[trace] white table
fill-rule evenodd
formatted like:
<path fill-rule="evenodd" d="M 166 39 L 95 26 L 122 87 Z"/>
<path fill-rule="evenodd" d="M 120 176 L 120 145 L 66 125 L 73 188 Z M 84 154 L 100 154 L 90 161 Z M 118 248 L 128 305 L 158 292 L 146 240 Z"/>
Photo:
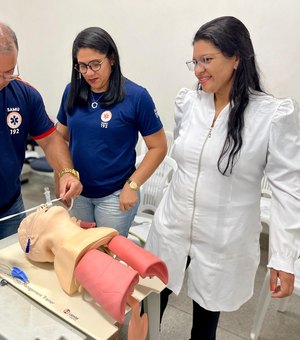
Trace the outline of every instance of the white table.
<path fill-rule="evenodd" d="M 112 318 L 93 302 L 84 301 L 81 294 L 74 296 L 69 296 L 62 291 L 57 280 L 52 264 L 42 264 L 34 265 L 27 260 L 17 241 L 17 235 L 13 235 L 0 241 L 0 262 L 10 266 L 17 266 L 26 272 L 30 282 L 26 287 L 5 274 L 0 274 L 9 284 L 4 286 L 0 286 L 0 304 L 1 308 L 0 319 L 0 334 L 8 339 L 33 339 L 37 338 L 44 339 L 43 334 L 48 334 L 46 338 L 56 340 L 61 337 L 72 340 L 92 338 L 97 339 L 115 339 L 119 332 L 119 328 Z M 159 336 L 159 316 L 160 300 L 159 293 L 165 286 L 159 279 L 155 278 L 141 279 L 134 292 L 133 296 L 140 301 L 144 300 L 144 307 L 149 319 L 149 325 L 148 340 L 157 340 Z M 128 307 L 127 312 L 131 311 Z"/>

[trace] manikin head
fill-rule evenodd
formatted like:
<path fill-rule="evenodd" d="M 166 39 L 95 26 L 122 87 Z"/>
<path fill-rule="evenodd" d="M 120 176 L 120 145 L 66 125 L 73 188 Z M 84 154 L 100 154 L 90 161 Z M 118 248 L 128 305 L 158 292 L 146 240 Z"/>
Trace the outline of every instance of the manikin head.
<path fill-rule="evenodd" d="M 46 206 L 41 206 L 36 212 L 29 215 L 21 222 L 18 231 L 19 242 L 28 259 L 35 262 L 54 262 L 54 269 L 62 287 L 67 294 L 72 294 L 78 290 L 78 285 L 75 280 L 74 273 L 77 264 L 85 253 L 92 249 L 96 249 L 103 245 L 107 245 L 118 233 L 115 229 L 105 227 L 84 229 L 80 226 L 82 223 L 71 217 L 66 209 L 60 206 L 53 206 L 49 208 Z"/>
<path fill-rule="evenodd" d="M 71 217 L 66 209 L 60 206 L 53 206 L 49 208 L 46 206 L 41 206 L 37 211 L 24 218 L 19 227 L 18 232 L 19 241 L 22 248 L 30 260 L 38 262 L 54 262 L 54 258 L 57 252 L 65 241 L 80 233 L 84 232 L 84 230 L 80 228 L 79 222 L 73 217 Z"/>

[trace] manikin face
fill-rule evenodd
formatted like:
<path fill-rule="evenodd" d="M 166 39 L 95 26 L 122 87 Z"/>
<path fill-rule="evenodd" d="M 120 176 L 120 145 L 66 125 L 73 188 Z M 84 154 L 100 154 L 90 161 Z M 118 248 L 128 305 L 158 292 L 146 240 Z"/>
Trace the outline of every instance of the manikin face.
<path fill-rule="evenodd" d="M 88 67 L 87 72 L 81 75 L 86 81 L 90 86 L 92 91 L 97 93 L 104 92 L 108 89 L 109 85 L 109 80 L 112 70 L 113 61 L 106 57 L 106 55 L 101 53 L 96 50 L 88 48 L 82 48 L 78 50 L 77 56 L 78 64 L 83 64 L 88 65 L 90 62 L 95 61 L 102 62 L 101 67 L 98 71 L 94 71 Z"/>
<path fill-rule="evenodd" d="M 12 49 L 14 50 L 4 53 L 0 53 L 0 90 L 1 90 L 9 84 L 10 80 L 5 79 L 3 78 L 3 74 L 13 74 L 17 61 L 17 55 L 18 53 L 16 48 Z"/>
<path fill-rule="evenodd" d="M 24 218 L 19 227 L 18 234 L 20 244 L 24 252 L 26 252 L 26 248 L 29 248 L 29 252 L 25 254 L 30 260 L 38 262 L 53 262 L 56 251 L 60 248 L 64 241 L 68 239 L 82 230 L 79 225 L 79 223 L 75 218 L 71 218 L 66 209 L 60 206 L 53 206 L 49 208 L 42 206 L 35 212 Z"/>
<path fill-rule="evenodd" d="M 199 40 L 194 43 L 193 60 L 200 60 L 204 57 L 206 57 L 207 63 L 204 65 L 200 63 L 196 65 L 195 70 L 195 75 L 199 81 L 203 91 L 210 93 L 214 93 L 216 96 L 221 95 L 219 96 L 229 95 L 233 82 L 233 76 L 236 68 L 237 68 L 239 61 L 236 56 L 230 57 L 224 56 L 223 54 L 215 45 L 208 41 L 204 40 Z"/>

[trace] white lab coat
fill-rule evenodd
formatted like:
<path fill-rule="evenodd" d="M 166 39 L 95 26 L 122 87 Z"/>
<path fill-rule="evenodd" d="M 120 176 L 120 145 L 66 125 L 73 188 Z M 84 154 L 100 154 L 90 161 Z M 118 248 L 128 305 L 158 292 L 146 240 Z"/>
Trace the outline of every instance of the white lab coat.
<path fill-rule="evenodd" d="M 268 177 L 273 194 L 272 213 L 270 232 L 272 253 L 269 266 L 292 273 L 295 259 L 299 256 L 300 242 L 300 140 L 298 112 L 292 99 L 280 100 L 264 94 L 251 95 L 245 114 L 245 123 L 243 133 L 243 144 L 239 158 L 233 169 L 232 175 L 224 176 L 218 171 L 217 162 L 226 136 L 229 105 L 222 110 L 211 130 L 211 126 L 215 112 L 213 94 L 182 89 L 176 99 L 174 157 L 178 164 L 178 168 L 155 214 L 146 247 L 165 261 L 169 270 L 169 280 L 168 287 L 178 295 L 184 279 L 187 256 L 191 256 L 191 262 L 188 268 L 188 295 L 205 309 L 216 311 L 231 311 L 237 309 L 252 296 L 255 276 L 260 258 L 259 238 L 261 230 L 260 217 L 260 204 L 261 182 L 264 171 Z"/>

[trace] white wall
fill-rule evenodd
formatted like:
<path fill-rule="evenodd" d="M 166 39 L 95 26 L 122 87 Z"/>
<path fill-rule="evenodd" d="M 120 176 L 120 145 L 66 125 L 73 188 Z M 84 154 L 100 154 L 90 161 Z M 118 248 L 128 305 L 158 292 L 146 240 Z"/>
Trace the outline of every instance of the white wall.
<path fill-rule="evenodd" d="M 254 0 L 250 1 L 240 0 L 215 0 L 210 2 L 201 0 L 84 0 L 52 0 L 48 1 L 36 0 L 0 0 L 0 20 L 9 24 L 15 31 L 18 37 L 20 46 L 19 63 L 22 78 L 33 84 L 43 95 L 48 112 L 54 119 L 58 110 L 63 89 L 70 78 L 71 66 L 71 47 L 76 34 L 81 30 L 90 26 L 100 26 L 109 32 L 117 44 L 120 52 L 122 69 L 125 76 L 147 88 L 154 100 L 166 129 L 173 130 L 173 105 L 176 94 L 181 87 L 193 87 L 196 79 L 186 68 L 185 61 L 192 58 L 191 42 L 195 32 L 205 22 L 221 15 L 233 15 L 242 20 L 250 31 L 260 67 L 263 73 L 263 81 L 267 91 L 279 97 L 290 96 L 300 102 L 300 87 L 298 83 L 300 79 L 299 55 L 300 51 L 300 0 Z"/>

